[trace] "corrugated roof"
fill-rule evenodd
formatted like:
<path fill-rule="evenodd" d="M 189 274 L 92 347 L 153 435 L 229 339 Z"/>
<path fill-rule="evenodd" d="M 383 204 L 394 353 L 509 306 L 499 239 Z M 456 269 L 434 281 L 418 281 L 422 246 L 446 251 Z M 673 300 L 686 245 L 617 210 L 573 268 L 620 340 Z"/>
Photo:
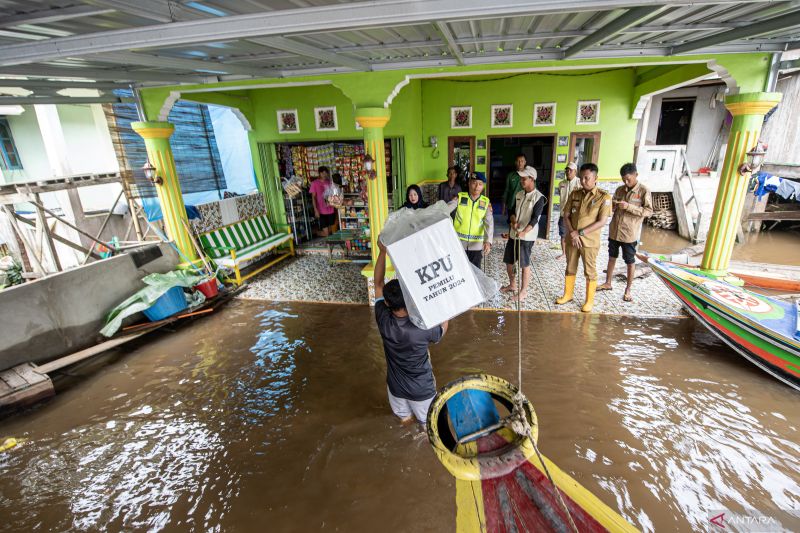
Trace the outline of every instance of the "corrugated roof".
<path fill-rule="evenodd" d="M 70 78 L 145 84 L 182 83 L 236 78 L 301 75 L 307 68 L 316 72 L 402 68 L 409 63 L 426 65 L 485 63 L 488 57 L 501 62 L 590 57 L 651 56 L 655 55 L 765 51 L 776 52 L 800 46 L 800 7 L 793 1 L 707 1 L 654 3 L 650 1 L 550 0 L 546 2 L 453 0 L 391 0 L 352 2 L 329 0 L 171 0 L 0 0 L 0 75 L 41 79 Z M 588 45 L 586 40 L 599 35 L 603 38 Z M 608 31 L 616 25 L 624 26 L 617 31 Z"/>

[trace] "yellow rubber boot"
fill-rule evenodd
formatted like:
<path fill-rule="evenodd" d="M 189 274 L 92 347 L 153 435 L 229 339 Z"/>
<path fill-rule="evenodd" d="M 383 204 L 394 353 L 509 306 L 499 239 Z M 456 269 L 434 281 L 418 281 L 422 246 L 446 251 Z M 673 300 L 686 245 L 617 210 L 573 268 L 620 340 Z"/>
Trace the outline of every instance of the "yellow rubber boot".
<path fill-rule="evenodd" d="M 596 280 L 589 280 L 587 277 L 586 282 L 586 299 L 584 304 L 581 308 L 582 312 L 588 313 L 592 311 L 596 289 L 597 284 Z"/>
<path fill-rule="evenodd" d="M 565 285 L 564 292 L 563 296 L 557 299 L 555 303 L 559 305 L 565 304 L 573 300 L 573 296 L 576 279 L 576 275 L 567 275 L 565 278 Z"/>

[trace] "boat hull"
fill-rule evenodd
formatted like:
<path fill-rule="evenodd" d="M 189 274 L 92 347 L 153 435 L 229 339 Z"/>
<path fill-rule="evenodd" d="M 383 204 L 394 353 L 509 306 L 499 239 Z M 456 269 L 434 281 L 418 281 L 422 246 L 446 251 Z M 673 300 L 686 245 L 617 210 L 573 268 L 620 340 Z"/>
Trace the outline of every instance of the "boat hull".
<path fill-rule="evenodd" d="M 500 377 L 478 374 L 459 379 L 445 386 L 433 400 L 428 416 L 429 439 L 438 458 L 456 479 L 457 532 L 573 531 L 572 522 L 580 532 L 634 532 L 639 530 L 535 449 L 538 433 L 538 424 L 532 405 L 523 397 L 520 405 L 518 389 Z M 531 430 L 528 435 L 514 431 L 501 418 L 497 405 L 523 415 L 530 425 Z"/>
<path fill-rule="evenodd" d="M 750 292 L 723 282 L 704 277 L 696 271 L 679 267 L 655 260 L 650 260 L 653 270 L 678 299 L 686 310 L 716 336 L 743 357 L 774 377 L 800 391 L 800 341 L 796 338 L 797 312 L 793 305 Z"/>

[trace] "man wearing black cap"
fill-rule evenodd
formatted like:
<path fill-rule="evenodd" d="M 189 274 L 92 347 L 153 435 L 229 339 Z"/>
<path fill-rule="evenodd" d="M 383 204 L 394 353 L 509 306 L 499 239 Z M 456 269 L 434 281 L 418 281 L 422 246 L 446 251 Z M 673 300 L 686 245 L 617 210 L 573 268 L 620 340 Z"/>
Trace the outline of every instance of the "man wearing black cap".
<path fill-rule="evenodd" d="M 410 423 L 415 419 L 425 427 L 429 407 L 436 393 L 436 386 L 427 345 L 439 342 L 447 331 L 448 321 L 429 330 L 420 329 L 410 321 L 399 282 L 395 279 L 384 284 L 386 261 L 386 248 L 379 238 L 378 243 L 380 252 L 376 261 L 374 273 L 375 293 L 375 317 L 382 339 L 387 365 L 387 384 L 390 406 L 394 414 L 400 418 L 403 424 Z"/>
<path fill-rule="evenodd" d="M 468 193 L 460 192 L 448 205 L 451 211 L 455 209 L 454 228 L 466 252 L 467 259 L 480 269 L 482 256 L 488 254 L 491 249 L 494 230 L 492 208 L 489 198 L 482 194 L 486 181 L 485 173 L 480 172 L 471 173 L 468 183 Z"/>

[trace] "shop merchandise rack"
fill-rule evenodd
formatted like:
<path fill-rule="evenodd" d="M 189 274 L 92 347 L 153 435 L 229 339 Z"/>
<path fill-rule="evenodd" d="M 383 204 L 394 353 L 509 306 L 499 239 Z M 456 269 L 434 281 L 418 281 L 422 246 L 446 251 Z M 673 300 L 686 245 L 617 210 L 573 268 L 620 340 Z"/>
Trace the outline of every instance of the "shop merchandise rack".
<path fill-rule="evenodd" d="M 311 218 L 308 211 L 310 204 L 310 198 L 308 202 L 305 195 L 308 194 L 304 192 L 294 197 L 284 196 L 284 200 L 287 220 L 287 222 L 291 227 L 295 240 L 295 244 L 299 245 L 303 241 L 311 240 L 312 236 Z"/>

